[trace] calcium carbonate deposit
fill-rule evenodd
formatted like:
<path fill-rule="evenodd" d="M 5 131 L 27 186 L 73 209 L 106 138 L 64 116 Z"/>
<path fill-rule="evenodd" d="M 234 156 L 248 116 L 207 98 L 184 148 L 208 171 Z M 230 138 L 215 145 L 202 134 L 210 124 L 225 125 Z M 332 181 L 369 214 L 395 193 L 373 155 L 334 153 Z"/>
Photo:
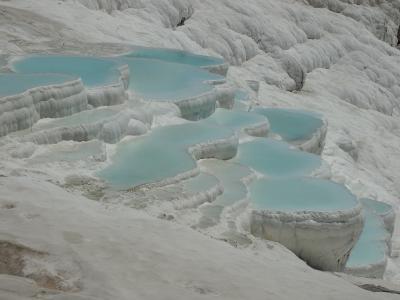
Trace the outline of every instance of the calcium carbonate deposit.
<path fill-rule="evenodd" d="M 400 292 L 400 242 L 397 218 L 400 195 L 400 56 L 399 49 L 400 1 L 300 0 L 10 0 L 0 2 L 0 300 L 52 299 L 56 300 L 207 299 L 397 299 Z"/>

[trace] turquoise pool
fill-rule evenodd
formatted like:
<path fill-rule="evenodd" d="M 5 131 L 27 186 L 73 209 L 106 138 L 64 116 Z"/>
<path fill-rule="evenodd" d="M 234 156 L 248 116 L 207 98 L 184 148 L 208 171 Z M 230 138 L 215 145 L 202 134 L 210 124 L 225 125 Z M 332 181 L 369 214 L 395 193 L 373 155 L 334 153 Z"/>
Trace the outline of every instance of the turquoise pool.
<path fill-rule="evenodd" d="M 219 108 L 207 119 L 208 121 L 216 124 L 221 126 L 225 126 L 230 128 L 235 131 L 239 131 L 243 130 L 247 128 L 251 128 L 264 123 L 268 124 L 267 118 L 261 115 L 249 112 L 245 112 L 241 111 L 223 109 Z"/>
<path fill-rule="evenodd" d="M 351 209 L 358 205 L 358 201 L 354 195 L 345 187 L 328 180 L 321 179 L 300 177 L 301 178 L 259 179 L 250 185 L 250 195 L 255 209 L 286 212 L 312 211 L 321 212 L 332 212 Z"/>
<path fill-rule="evenodd" d="M 261 173 L 269 177 L 279 177 L 298 176 L 309 175 L 321 166 L 321 159 L 319 156 L 293 149 L 286 143 L 266 138 L 258 138 L 253 141 L 244 143 L 239 145 L 238 154 L 235 161 L 248 166 Z"/>
<path fill-rule="evenodd" d="M 120 75 L 118 68 L 119 66 L 115 61 L 111 60 L 92 57 L 59 55 L 35 55 L 33 56 L 28 56 L 15 61 L 12 65 L 13 70 L 19 73 L 58 73 L 80 77 L 86 86 L 91 87 L 102 86 L 118 82 Z"/>
<path fill-rule="evenodd" d="M 180 50 L 163 48 L 156 48 L 140 47 L 136 46 L 132 52 L 124 56 L 128 57 L 141 58 L 162 60 L 168 62 L 184 64 L 190 65 L 198 67 L 203 67 L 223 64 L 224 60 L 219 58 L 208 56 L 201 55 L 197 55 L 192 53 Z"/>
<path fill-rule="evenodd" d="M 77 78 L 72 76 L 57 74 L 24 74 L 8 73 L 0 74 L 0 97 L 4 97 L 19 94 L 24 92 L 30 89 L 42 86 L 46 86 L 60 84 L 73 80 Z"/>
<path fill-rule="evenodd" d="M 364 213 L 365 222 L 363 230 L 358 241 L 352 251 L 346 265 L 349 268 L 366 267 L 371 264 L 379 263 L 385 260 L 386 253 L 388 252 L 386 241 L 388 237 L 388 233 L 385 228 L 381 217 L 368 207 L 364 206 L 363 215 Z"/>
<path fill-rule="evenodd" d="M 109 182 L 113 187 L 122 189 L 163 180 L 191 170 L 196 167 L 196 163 L 192 156 L 188 151 L 188 147 L 197 144 L 230 137 L 234 134 L 227 128 L 210 125 L 203 122 L 195 122 L 179 125 L 168 126 L 154 129 L 149 135 L 136 138 L 128 142 L 118 145 L 116 153 L 112 159 L 112 163 L 98 174 L 99 176 Z"/>
<path fill-rule="evenodd" d="M 135 58 L 120 58 L 121 63 L 129 65 L 130 71 L 130 79 L 129 88 L 136 94 L 146 100 L 153 101 L 166 101 L 175 102 L 180 100 L 189 99 L 209 92 L 213 89 L 213 85 L 206 83 L 209 81 L 217 81 L 224 80 L 224 77 L 210 73 L 204 70 L 188 65 L 172 63 L 153 59 Z"/>
<path fill-rule="evenodd" d="M 270 123 L 270 128 L 272 132 L 281 136 L 285 141 L 292 142 L 308 140 L 317 130 L 323 126 L 323 121 L 319 115 L 315 113 L 301 110 L 274 108 L 263 108 L 259 107 L 254 109 L 251 111 L 266 116 Z"/>

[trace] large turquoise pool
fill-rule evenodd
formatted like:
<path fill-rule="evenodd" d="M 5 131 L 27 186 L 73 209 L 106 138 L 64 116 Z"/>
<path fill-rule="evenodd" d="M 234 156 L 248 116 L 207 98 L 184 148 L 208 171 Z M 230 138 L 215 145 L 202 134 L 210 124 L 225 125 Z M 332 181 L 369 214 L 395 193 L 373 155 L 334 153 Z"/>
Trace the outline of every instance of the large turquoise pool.
<path fill-rule="evenodd" d="M 328 180 L 321 179 L 300 177 L 300 178 L 261 179 L 259 179 L 250 185 L 250 196 L 255 209 L 286 212 L 312 211 L 319 212 L 331 212 L 352 209 L 358 205 L 358 201 L 354 195 L 345 187 Z"/>
<path fill-rule="evenodd" d="M 270 128 L 272 132 L 281 136 L 286 141 L 291 142 L 308 140 L 317 130 L 323 126 L 323 121 L 318 114 L 311 112 L 299 110 L 275 108 L 263 108 L 259 107 L 254 109 L 251 111 L 266 116 L 270 123 Z"/>
<path fill-rule="evenodd" d="M 204 70 L 188 65 L 172 63 L 158 60 L 141 58 L 120 58 L 121 63 L 127 64 L 130 69 L 130 79 L 129 88 L 136 94 L 146 100 L 155 101 L 168 101 L 173 102 L 192 98 L 209 92 L 213 89 L 213 85 L 206 83 L 209 81 L 219 81 L 224 80 L 224 77 L 210 73 Z"/>
<path fill-rule="evenodd" d="M 157 182 L 167 178 L 170 178 L 193 169 L 196 167 L 196 163 L 188 149 L 192 145 L 231 137 L 233 135 L 232 131 L 227 128 L 210 125 L 203 122 L 196 122 L 179 125 L 168 126 L 155 129 L 149 134 L 118 145 L 117 150 L 112 159 L 112 163 L 98 174 L 99 176 L 109 182 L 113 187 L 122 189 L 148 183 Z"/>
<path fill-rule="evenodd" d="M 28 56 L 13 62 L 12 67 L 13 70 L 19 73 L 57 73 L 75 76 L 81 78 L 84 84 L 89 87 L 102 86 L 118 82 L 120 75 L 118 68 L 120 66 L 113 60 L 82 56 L 52 55 L 35 55 L 33 56 Z"/>

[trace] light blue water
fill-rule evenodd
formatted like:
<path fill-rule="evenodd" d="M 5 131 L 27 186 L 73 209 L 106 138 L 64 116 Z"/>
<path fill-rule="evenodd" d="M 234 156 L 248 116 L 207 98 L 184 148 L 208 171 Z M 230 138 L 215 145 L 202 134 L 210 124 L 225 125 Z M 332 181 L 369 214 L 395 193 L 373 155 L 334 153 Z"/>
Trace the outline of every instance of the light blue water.
<path fill-rule="evenodd" d="M 248 128 L 264 123 L 269 121 L 263 116 L 258 114 L 247 112 L 233 110 L 230 110 L 219 108 L 206 120 L 212 122 L 221 126 L 225 126 L 230 128 L 235 131 L 239 131 Z"/>
<path fill-rule="evenodd" d="M 19 94 L 33 88 L 42 86 L 46 86 L 50 85 L 59 84 L 70 81 L 76 79 L 76 77 L 66 75 L 56 74 L 22 74 L 8 73 L 0 74 L 0 97 L 1 97 Z"/>
<path fill-rule="evenodd" d="M 208 56 L 192 54 L 192 53 L 179 50 L 162 48 L 135 47 L 134 51 L 131 53 L 124 56 L 129 57 L 152 59 L 156 59 L 174 63 L 186 64 L 198 67 L 201 67 L 224 64 L 224 60 L 219 58 Z"/>
<path fill-rule="evenodd" d="M 271 177 L 279 177 L 298 176 L 309 175 L 321 166 L 321 159 L 319 156 L 293 149 L 286 143 L 266 138 L 258 138 L 253 141 L 244 143 L 239 145 L 238 154 L 235 161 L 248 166 L 259 172 Z"/>
<path fill-rule="evenodd" d="M 118 65 L 115 61 L 93 57 L 75 56 L 51 55 L 43 55 L 41 56 L 29 56 L 16 61 L 12 64 L 12 68 L 17 72 L 22 73 L 57 73 L 71 75 L 80 77 L 85 85 L 91 87 L 107 85 L 118 82 L 120 75 L 118 69 Z"/>
<path fill-rule="evenodd" d="M 378 214 L 379 215 L 384 215 L 388 213 L 393 210 L 392 206 L 386 203 L 370 199 L 366 198 L 362 198 L 364 199 L 360 199 L 361 203 L 370 210 L 371 210 Z"/>
<path fill-rule="evenodd" d="M 157 60 L 138 58 L 120 58 L 120 62 L 129 65 L 130 71 L 130 79 L 129 88 L 137 94 L 146 100 L 161 101 L 173 101 L 188 99 L 209 92 L 213 89 L 212 85 L 205 83 L 208 81 L 223 80 L 223 77 L 189 65 L 179 64 Z"/>
<path fill-rule="evenodd" d="M 345 267 L 353 267 L 368 266 L 366 265 L 382 262 L 385 258 L 387 250 L 386 238 L 388 237 L 388 233 L 385 228 L 380 216 L 379 216 L 372 210 L 368 207 L 364 206 L 363 214 L 365 219 L 364 227 L 359 239 L 351 253 L 348 261 Z"/>
<path fill-rule="evenodd" d="M 343 186 L 328 180 L 321 179 L 300 177 L 301 178 L 261 179 L 256 181 L 250 185 L 250 195 L 255 208 L 264 210 L 290 212 L 303 211 L 331 212 L 350 209 L 357 206 L 358 200 Z"/>
<path fill-rule="evenodd" d="M 136 138 L 128 142 L 119 144 L 116 153 L 112 159 L 112 164 L 99 172 L 99 176 L 107 181 L 114 187 L 123 189 L 147 183 L 156 182 L 166 178 L 169 178 L 190 170 L 196 167 L 196 163 L 187 150 L 188 147 L 199 143 L 225 138 L 232 136 L 232 131 L 227 128 L 210 125 L 203 122 L 196 122 L 179 125 L 169 126 L 154 129 L 149 135 Z"/>
<path fill-rule="evenodd" d="M 292 142 L 293 141 L 301 141 L 309 139 L 323 124 L 322 119 L 317 114 L 301 110 L 284 109 L 276 108 L 255 108 L 253 112 L 266 116 L 270 123 L 271 131 L 279 135 L 286 141 Z"/>

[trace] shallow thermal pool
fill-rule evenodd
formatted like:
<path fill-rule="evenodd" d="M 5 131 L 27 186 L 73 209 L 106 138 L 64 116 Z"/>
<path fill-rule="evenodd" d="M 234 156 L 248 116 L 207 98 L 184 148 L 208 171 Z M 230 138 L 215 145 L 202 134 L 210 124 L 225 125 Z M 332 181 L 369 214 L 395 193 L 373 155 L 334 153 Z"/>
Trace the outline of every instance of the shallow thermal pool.
<path fill-rule="evenodd" d="M 129 88 L 137 95 L 149 101 L 169 101 L 173 102 L 192 98 L 209 92 L 213 89 L 213 85 L 206 82 L 219 81 L 225 81 L 224 77 L 210 73 L 204 70 L 188 65 L 167 62 L 153 59 L 137 58 L 120 58 L 120 62 L 128 65 L 131 71 L 130 76 Z"/>
<path fill-rule="evenodd" d="M 255 108 L 251 111 L 266 116 L 270 123 L 270 128 L 272 132 L 281 136 L 286 141 L 291 142 L 302 141 L 310 139 L 317 130 L 323 126 L 323 121 L 319 115 L 315 113 L 301 110 L 274 108 Z"/>
<path fill-rule="evenodd" d="M 278 177 L 297 176 L 310 175 L 321 166 L 321 159 L 319 156 L 293 149 L 286 143 L 266 138 L 257 138 L 257 139 L 239 145 L 238 154 L 235 161 L 248 166 L 257 171 L 269 177 Z"/>
<path fill-rule="evenodd" d="M 264 124 L 268 124 L 267 118 L 261 115 L 249 112 L 245 112 L 241 111 L 224 109 L 218 108 L 220 109 L 216 109 L 215 113 L 208 118 L 207 121 L 212 122 L 219 125 L 228 127 L 237 132 L 249 128 L 253 128 L 259 125 Z"/>
<path fill-rule="evenodd" d="M 35 55 L 22 58 L 13 62 L 12 67 L 13 70 L 19 73 L 57 73 L 71 75 L 80 77 L 85 86 L 91 87 L 102 86 L 117 83 L 120 77 L 120 73 L 118 69 L 119 65 L 118 63 L 112 60 L 92 57 L 59 55 Z"/>
<path fill-rule="evenodd" d="M 380 263 L 384 261 L 388 250 L 386 241 L 388 238 L 389 233 L 385 230 L 384 224 L 380 216 L 378 215 L 372 210 L 366 206 L 364 206 L 363 214 L 365 219 L 363 230 L 355 246 L 352 250 L 349 258 L 345 267 L 352 268 L 363 267 L 368 267 L 368 265 Z"/>
<path fill-rule="evenodd" d="M 358 205 L 358 200 L 351 193 L 348 189 L 343 186 L 328 180 L 313 178 L 298 177 L 298 178 L 264 179 L 259 179 L 250 185 L 250 196 L 255 209 L 286 212 L 312 211 L 321 212 L 332 212 L 352 209 Z"/>
<path fill-rule="evenodd" d="M 30 89 L 42 86 L 45 86 L 61 84 L 76 79 L 77 77 L 59 74 L 24 74 L 8 73 L 0 74 L 0 97 L 10 96 L 22 93 Z"/>
<path fill-rule="evenodd" d="M 134 51 L 124 56 L 129 57 L 141 58 L 152 59 L 156 59 L 174 63 L 186 64 L 198 67 L 205 67 L 215 65 L 219 65 L 224 63 L 224 59 L 214 57 L 201 55 L 197 55 L 192 53 L 180 50 L 173 49 L 159 48 L 135 47 L 133 50 Z"/>
<path fill-rule="evenodd" d="M 119 144 L 115 155 L 113 156 L 111 164 L 99 173 L 99 176 L 109 182 L 113 187 L 122 189 L 132 187 L 143 184 L 160 181 L 194 169 L 196 166 L 196 162 L 188 150 L 190 146 L 231 137 L 234 133 L 227 128 L 206 124 L 203 122 L 194 122 L 180 125 L 176 125 L 157 128 L 147 135 Z"/>

